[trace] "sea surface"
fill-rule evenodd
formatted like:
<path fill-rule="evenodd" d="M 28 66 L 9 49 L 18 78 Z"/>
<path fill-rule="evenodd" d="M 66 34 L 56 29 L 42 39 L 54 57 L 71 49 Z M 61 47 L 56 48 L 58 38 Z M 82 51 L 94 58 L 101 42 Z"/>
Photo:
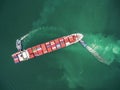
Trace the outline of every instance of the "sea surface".
<path fill-rule="evenodd" d="M 0 52 L 0 90 L 120 90 L 120 1 L 118 0 L 1 0 L 0 3 Z M 78 43 L 62 49 L 56 51 L 21 63 L 15 64 L 11 56 L 13 53 L 17 52 L 16 46 L 15 44 L 17 39 L 27 34 L 29 35 L 23 41 L 23 45 L 24 49 L 31 47 L 40 43 L 43 43 L 52 39 L 66 35 L 72 34 L 73 33 L 82 33 L 84 36 L 83 40 L 91 47 L 99 53 L 106 63 L 102 63 L 97 60 L 92 54 Z"/>

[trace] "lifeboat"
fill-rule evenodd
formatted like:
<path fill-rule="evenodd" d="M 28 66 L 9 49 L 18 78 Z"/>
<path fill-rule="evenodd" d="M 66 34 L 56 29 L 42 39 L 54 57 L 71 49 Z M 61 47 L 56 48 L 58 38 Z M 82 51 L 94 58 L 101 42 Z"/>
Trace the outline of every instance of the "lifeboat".
<path fill-rule="evenodd" d="M 83 35 L 79 33 L 74 33 L 76 34 L 70 34 L 72 35 L 65 36 L 58 38 L 55 39 L 41 44 L 39 44 L 30 48 L 28 48 L 25 50 L 17 52 L 12 55 L 13 58 L 15 63 L 20 63 L 18 62 L 26 61 L 30 59 L 32 59 L 38 56 L 44 55 L 45 54 L 50 53 L 57 50 L 71 45 L 80 41 L 83 37 Z"/>

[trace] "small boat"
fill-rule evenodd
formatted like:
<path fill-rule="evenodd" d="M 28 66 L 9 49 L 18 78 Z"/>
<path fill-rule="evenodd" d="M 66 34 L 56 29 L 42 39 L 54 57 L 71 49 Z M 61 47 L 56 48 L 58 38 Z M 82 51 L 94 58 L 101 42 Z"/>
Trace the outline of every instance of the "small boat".
<path fill-rule="evenodd" d="M 83 35 L 79 33 L 74 33 L 76 34 L 70 34 L 72 35 L 65 36 L 58 38 L 55 39 L 41 44 L 39 44 L 30 48 L 25 49 L 27 50 L 19 51 L 17 52 L 12 55 L 13 58 L 15 63 L 20 63 L 18 62 L 26 61 L 30 59 L 35 58 L 35 57 L 43 55 L 57 50 L 68 46 L 78 42 L 83 38 Z"/>

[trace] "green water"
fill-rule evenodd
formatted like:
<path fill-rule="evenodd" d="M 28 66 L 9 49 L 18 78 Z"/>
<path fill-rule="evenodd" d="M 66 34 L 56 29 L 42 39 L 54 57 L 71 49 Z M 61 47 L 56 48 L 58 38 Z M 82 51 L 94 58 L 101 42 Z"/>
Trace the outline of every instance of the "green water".
<path fill-rule="evenodd" d="M 0 44 L 1 48 L 0 59 L 0 90 L 99 90 L 97 89 L 104 90 L 119 90 L 120 88 L 119 84 L 120 82 L 120 35 L 119 37 L 120 31 L 119 32 L 120 26 L 120 8 L 118 0 L 33 0 L 21 0 L 23 1 L 15 0 L 6 0 L 0 2 L 0 37 L 1 42 Z M 44 55 L 28 61 L 17 64 L 14 63 L 10 55 L 17 51 L 15 47 L 15 43 L 16 39 L 28 33 L 29 35 L 23 42 L 25 48 L 30 47 L 39 43 L 45 42 L 50 40 L 61 36 L 70 34 L 75 32 L 79 32 L 85 34 L 83 39 L 87 44 L 93 48 L 106 60 L 109 65 L 104 64 L 100 62 L 93 56 L 84 48 L 80 45 L 78 43 L 63 49 L 61 49 L 52 53 Z"/>

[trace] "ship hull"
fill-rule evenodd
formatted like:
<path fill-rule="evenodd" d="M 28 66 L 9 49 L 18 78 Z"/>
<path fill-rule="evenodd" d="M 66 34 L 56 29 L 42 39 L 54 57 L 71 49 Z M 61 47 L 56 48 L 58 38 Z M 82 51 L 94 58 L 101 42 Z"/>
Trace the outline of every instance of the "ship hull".
<path fill-rule="evenodd" d="M 65 36 L 58 38 L 55 39 L 44 43 L 40 44 L 37 45 L 27 49 L 13 54 L 12 56 L 14 60 L 15 63 L 19 63 L 19 62 L 28 60 L 36 57 L 39 56 L 52 52 L 57 50 L 68 46 L 78 42 L 83 38 L 83 35 L 79 33 L 74 33 L 76 34 L 70 34 L 72 35 Z"/>

